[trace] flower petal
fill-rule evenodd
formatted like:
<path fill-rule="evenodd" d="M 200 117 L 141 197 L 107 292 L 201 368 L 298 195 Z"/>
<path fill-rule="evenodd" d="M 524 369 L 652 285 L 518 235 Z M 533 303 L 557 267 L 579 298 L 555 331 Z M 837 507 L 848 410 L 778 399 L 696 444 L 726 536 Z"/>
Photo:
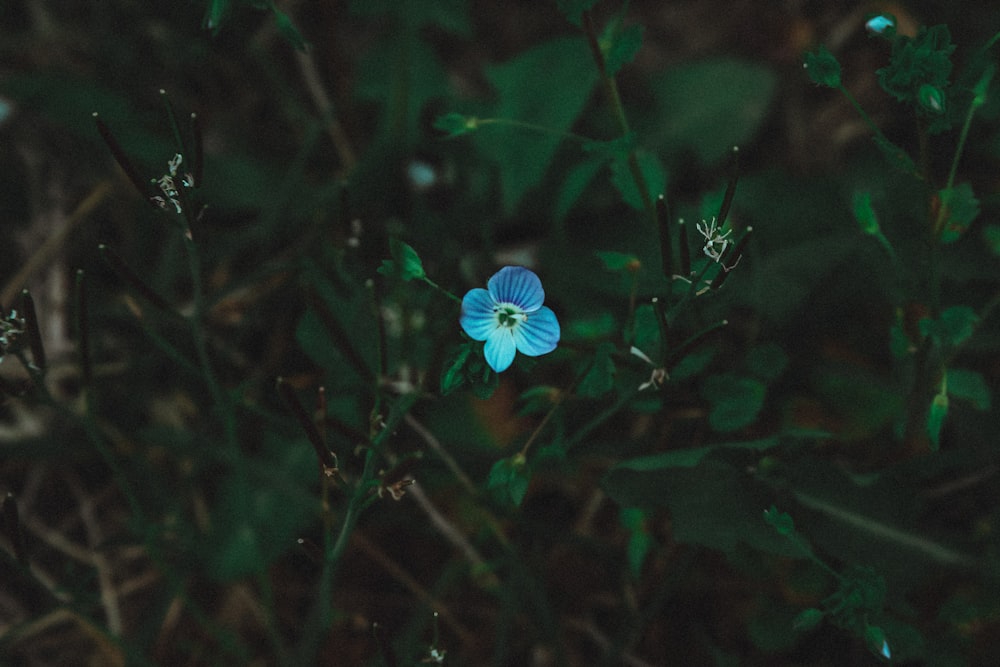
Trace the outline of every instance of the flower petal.
<path fill-rule="evenodd" d="M 511 333 L 511 329 L 502 327 L 495 330 L 486 340 L 484 348 L 485 359 L 492 369 L 498 373 L 507 369 L 513 361 L 516 353 L 516 348 L 514 337 Z"/>
<path fill-rule="evenodd" d="M 550 308 L 543 306 L 536 311 L 530 314 L 528 318 L 518 326 L 513 329 L 513 339 L 518 351 L 528 356 L 537 356 L 551 352 L 555 349 L 559 341 L 561 333 L 560 326 L 554 313 Z"/>
<path fill-rule="evenodd" d="M 509 266 L 502 269 L 491 277 L 488 282 L 489 293 L 497 303 L 513 303 L 525 311 L 530 313 L 541 307 L 544 300 L 544 291 L 540 280 L 536 274 L 528 269 L 518 266 Z"/>
<path fill-rule="evenodd" d="M 462 313 L 460 317 L 460 323 L 464 331 L 473 339 L 479 341 L 484 341 L 498 326 L 493 308 L 495 304 L 487 289 L 476 288 L 469 291 L 464 297 L 462 303 Z"/>

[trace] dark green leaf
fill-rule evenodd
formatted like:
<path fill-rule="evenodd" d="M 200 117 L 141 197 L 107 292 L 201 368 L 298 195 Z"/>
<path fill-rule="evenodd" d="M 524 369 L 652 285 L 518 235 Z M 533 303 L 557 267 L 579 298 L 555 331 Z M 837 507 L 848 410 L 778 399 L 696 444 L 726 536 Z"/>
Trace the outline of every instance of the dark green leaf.
<path fill-rule="evenodd" d="M 480 128 L 473 136 L 477 146 L 499 164 L 505 211 L 512 212 L 527 192 L 539 183 L 547 170 L 561 140 L 558 134 L 568 132 L 589 98 L 596 79 L 596 72 L 583 41 L 575 37 L 553 39 L 519 55 L 510 61 L 487 69 L 487 76 L 500 96 L 500 103 L 494 115 L 498 118 L 534 125 L 545 130 L 518 128 L 498 124 Z"/>
<path fill-rule="evenodd" d="M 619 465 L 611 469 L 603 481 L 603 487 L 616 502 L 626 506 L 667 507 L 671 513 L 674 539 L 681 543 L 699 544 L 729 553 L 742 543 L 763 551 L 794 557 L 802 557 L 802 552 L 793 542 L 778 534 L 761 520 L 761 509 L 770 505 L 769 492 L 744 470 L 723 462 L 710 459 L 692 467 L 679 468 L 641 469 Z"/>
<path fill-rule="evenodd" d="M 611 21 L 600 41 L 600 45 L 604 54 L 607 73 L 612 76 L 618 72 L 625 64 L 632 62 L 642 45 L 643 28 L 639 25 L 632 25 L 624 29 L 620 29 L 618 21 Z"/>
<path fill-rule="evenodd" d="M 616 272 L 636 268 L 639 264 L 639 259 L 632 254 L 613 251 L 596 251 L 595 254 L 601 261 L 605 269 Z"/>
<path fill-rule="evenodd" d="M 772 382 L 783 373 L 788 363 L 788 356 L 777 343 L 765 343 L 751 349 L 747 357 L 746 366 L 752 375 L 765 382 Z"/>
<path fill-rule="evenodd" d="M 648 456 L 629 459 L 617 464 L 613 470 L 628 470 L 642 472 L 653 472 L 665 469 L 694 467 L 704 460 L 711 454 L 728 450 L 745 450 L 757 452 L 769 450 L 781 444 L 781 440 L 776 437 L 757 440 L 729 442 L 700 447 L 674 449 L 663 453 Z"/>
<path fill-rule="evenodd" d="M 603 160 L 589 159 L 574 165 L 567 174 L 558 195 L 555 207 L 554 217 L 556 221 L 563 221 L 594 180 L 604 164 Z"/>
<path fill-rule="evenodd" d="M 944 212 L 945 220 L 940 236 L 942 243 L 951 243 L 959 239 L 978 215 L 980 211 L 979 202 L 975 196 L 970 183 L 962 183 L 952 188 L 940 191 L 939 195 L 941 204 L 945 208 Z"/>
<path fill-rule="evenodd" d="M 795 528 L 793 520 L 791 516 L 785 512 L 781 512 L 773 505 L 763 513 L 765 522 L 777 531 L 781 536 L 789 536 L 795 533 Z"/>
<path fill-rule="evenodd" d="M 751 424 L 763 406 L 766 398 L 766 386 L 761 381 L 729 373 L 707 377 L 702 390 L 703 397 L 711 403 L 709 422 L 713 429 L 722 432 L 731 432 Z"/>
<path fill-rule="evenodd" d="M 556 3 L 559 10 L 570 22 L 577 26 L 582 25 L 582 16 L 584 12 L 588 11 L 596 4 L 597 0 L 557 0 Z"/>
<path fill-rule="evenodd" d="M 626 203 L 638 210 L 644 210 L 645 204 L 633 173 L 629 165 L 629 160 L 627 156 L 622 156 L 611 163 L 612 181 Z M 646 151 L 637 150 L 635 154 L 641 176 L 643 179 L 648 193 L 652 196 L 661 192 L 665 187 L 667 180 L 667 172 L 659 158 L 655 155 Z"/>
<path fill-rule="evenodd" d="M 577 391 L 581 396 L 593 398 L 600 397 L 612 389 L 614 385 L 615 367 L 611 357 L 614 347 L 612 343 L 602 343 L 595 352 L 594 360 L 588 372 L 581 381 Z"/>
<path fill-rule="evenodd" d="M 903 149 L 890 141 L 879 133 L 872 138 L 876 145 L 888 162 L 903 173 L 910 174 L 917 174 L 916 164 L 910 155 Z"/>
<path fill-rule="evenodd" d="M 953 306 L 942 311 L 938 319 L 925 318 L 920 321 L 919 325 L 922 335 L 935 337 L 946 350 L 959 346 L 972 336 L 979 322 L 979 317 L 973 309 L 967 306 Z"/>
<path fill-rule="evenodd" d="M 520 506 L 527 491 L 530 479 L 524 455 L 518 454 L 512 457 L 499 460 L 491 468 L 486 485 L 499 501 L 515 505 Z"/>
<path fill-rule="evenodd" d="M 995 255 L 1000 256 L 1000 225 L 992 224 L 983 226 L 983 237 L 989 248 L 993 253 Z"/>
<path fill-rule="evenodd" d="M 444 365 L 440 381 L 440 388 L 442 395 L 448 395 L 462 386 L 466 382 L 465 366 L 468 359 L 472 352 L 472 345 L 467 343 L 459 346 L 453 351 Z"/>
<path fill-rule="evenodd" d="M 839 63 L 824 45 L 820 45 L 815 52 L 809 52 L 804 57 L 804 66 L 809 77 L 814 83 L 833 88 L 839 88 L 841 84 L 841 68 Z"/>
<path fill-rule="evenodd" d="M 305 51 L 308 45 L 305 39 L 293 23 L 289 16 L 272 5 L 271 10 L 275 18 L 275 21 L 279 31 L 287 41 L 293 45 L 298 51 Z"/>
<path fill-rule="evenodd" d="M 731 156 L 733 147 L 751 141 L 767 116 L 777 88 L 777 76 L 773 70 L 758 63 L 728 58 L 717 58 L 680 66 L 670 70 L 654 84 L 661 121 L 661 134 L 657 139 L 672 154 L 689 150 L 705 165 L 714 164 Z M 650 182 L 650 188 L 655 193 L 662 187 L 662 183 Z"/>
<path fill-rule="evenodd" d="M 963 369 L 949 369 L 947 375 L 948 395 L 968 401 L 978 410 L 989 410 L 991 406 L 991 391 L 982 373 Z"/>
<path fill-rule="evenodd" d="M 793 622 L 792 626 L 795 631 L 806 632 L 816 627 L 823 619 L 825 615 L 822 610 L 815 608 L 809 608 L 800 612 Z"/>

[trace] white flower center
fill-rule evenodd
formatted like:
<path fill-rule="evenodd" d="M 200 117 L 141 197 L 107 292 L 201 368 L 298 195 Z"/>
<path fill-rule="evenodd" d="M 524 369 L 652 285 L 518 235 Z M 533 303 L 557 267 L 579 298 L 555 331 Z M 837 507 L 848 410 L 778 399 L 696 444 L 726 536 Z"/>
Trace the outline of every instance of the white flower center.
<path fill-rule="evenodd" d="M 522 322 L 527 320 L 527 314 L 520 308 L 513 304 L 505 303 L 496 305 L 493 308 L 497 322 L 501 327 L 513 328 L 517 326 Z"/>

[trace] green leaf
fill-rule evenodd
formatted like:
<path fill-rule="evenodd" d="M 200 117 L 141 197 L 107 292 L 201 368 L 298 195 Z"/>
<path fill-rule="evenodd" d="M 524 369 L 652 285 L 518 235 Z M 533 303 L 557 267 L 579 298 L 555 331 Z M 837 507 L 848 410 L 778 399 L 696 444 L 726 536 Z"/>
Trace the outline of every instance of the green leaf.
<path fill-rule="evenodd" d="M 876 134 L 873 138 L 874 142 L 887 161 L 901 172 L 907 174 L 918 174 L 916 164 L 910 155 L 902 148 L 893 143 L 880 134 Z"/>
<path fill-rule="evenodd" d="M 638 267 L 639 263 L 639 259 L 634 255 L 615 251 L 596 251 L 595 255 L 600 259 L 606 270 L 615 272 L 627 270 L 631 270 Z"/>
<path fill-rule="evenodd" d="M 965 306 L 953 306 L 942 311 L 938 319 L 927 318 L 920 320 L 919 325 L 922 335 L 934 337 L 943 348 L 950 349 L 959 346 L 972 336 L 979 322 L 979 317 L 971 307 Z"/>
<path fill-rule="evenodd" d="M 558 134 L 568 132 L 589 99 L 597 76 L 583 40 L 573 37 L 553 39 L 523 53 L 506 63 L 489 68 L 486 75 L 501 98 L 494 117 L 545 128 L 545 132 L 498 124 L 482 127 L 474 136 L 474 140 L 481 151 L 499 164 L 504 210 L 510 214 L 529 190 L 537 185 L 545 174 L 561 140 Z"/>
<path fill-rule="evenodd" d="M 639 508 L 627 507 L 621 509 L 620 516 L 621 523 L 629 535 L 626 551 L 627 560 L 629 565 L 629 570 L 633 577 L 637 578 L 641 575 L 643 564 L 655 544 L 646 524 L 647 518 L 647 512 Z"/>
<path fill-rule="evenodd" d="M 644 210 L 645 205 L 626 156 L 622 156 L 611 163 L 612 181 L 626 203 L 638 210 Z M 665 187 L 667 180 L 667 172 L 659 158 L 648 151 L 636 150 L 635 154 L 641 174 L 647 189 L 651 196 L 662 191 Z"/>
<path fill-rule="evenodd" d="M 468 3 L 464 0 L 435 0 L 431 2 L 401 2 L 397 0 L 353 0 L 350 4 L 350 12 L 355 15 L 364 16 L 396 16 L 400 22 L 417 29 L 430 25 L 436 26 L 454 34 L 465 37 L 471 37 L 472 33 L 471 24 L 468 17 Z"/>
<path fill-rule="evenodd" d="M 929 85 L 941 90 L 947 88 L 952 66 L 950 57 L 955 47 L 950 41 L 950 33 L 946 25 L 938 25 L 928 28 L 923 26 L 914 38 L 903 35 L 897 36 L 893 43 L 893 50 L 889 65 L 876 71 L 880 85 L 889 93 L 901 101 L 916 103 L 922 86 Z"/>
<path fill-rule="evenodd" d="M 853 203 L 854 216 L 863 232 L 870 235 L 875 235 L 880 233 L 880 226 L 875 212 L 872 206 L 871 201 L 870 193 L 866 192 L 856 192 L 854 196 Z"/>
<path fill-rule="evenodd" d="M 466 381 L 465 365 L 473 350 L 472 344 L 468 343 L 459 346 L 454 350 L 445 363 L 442 372 L 440 382 L 440 388 L 442 395 L 447 395 L 453 392 L 462 386 Z"/>
<path fill-rule="evenodd" d="M 604 165 L 604 160 L 590 159 L 576 164 L 569 170 L 559 191 L 555 207 L 554 219 L 558 222 L 563 221 L 593 181 Z"/>
<path fill-rule="evenodd" d="M 654 307 L 648 303 L 639 305 L 636 309 L 633 320 L 632 344 L 657 363 L 662 359 L 662 346 L 660 324 Z"/>
<path fill-rule="evenodd" d="M 613 76 L 626 64 L 632 62 L 642 45 L 643 27 L 639 25 L 632 25 L 624 29 L 620 29 L 620 21 L 616 20 L 609 23 L 599 41 L 605 60 L 606 69 L 609 75 Z"/>
<path fill-rule="evenodd" d="M 984 240 L 994 255 L 1000 256 L 1000 225 L 992 224 L 983 226 L 983 234 Z"/>
<path fill-rule="evenodd" d="M 293 23 L 289 16 L 271 4 L 270 8 L 274 16 L 277 28 L 284 38 L 298 50 L 303 52 L 307 50 L 308 45 L 305 39 Z"/>
<path fill-rule="evenodd" d="M 764 405 L 766 394 L 766 385 L 758 380 L 728 373 L 708 377 L 703 384 L 702 391 L 703 397 L 710 402 L 709 423 L 712 428 L 720 432 L 731 432 L 751 424 Z"/>
<path fill-rule="evenodd" d="M 833 88 L 839 88 L 841 84 L 841 68 L 839 63 L 824 45 L 820 45 L 815 52 L 809 52 L 804 57 L 804 66 L 809 77 L 814 83 Z"/>
<path fill-rule="evenodd" d="M 976 409 L 985 411 L 991 409 L 991 391 L 982 373 L 964 369 L 949 369 L 947 375 L 948 394 L 953 397 L 969 401 Z"/>
<path fill-rule="evenodd" d="M 758 63 L 730 58 L 717 58 L 680 66 L 670 70 L 654 84 L 659 110 L 661 133 L 655 140 L 672 154 L 690 150 L 703 165 L 712 165 L 730 156 L 732 148 L 753 139 L 767 116 L 777 89 L 777 76 L 773 70 Z M 655 192 L 663 183 L 650 182 L 650 189 Z"/>
<path fill-rule="evenodd" d="M 203 28 L 213 31 L 213 34 L 217 34 L 221 26 L 222 21 L 227 15 L 230 9 L 231 0 L 210 0 L 203 19 Z"/>
<path fill-rule="evenodd" d="M 825 614 L 822 610 L 815 608 L 808 608 L 798 614 L 792 624 L 793 629 L 800 632 L 807 632 L 817 626 L 823 619 Z"/>
<path fill-rule="evenodd" d="M 777 531 L 781 535 L 786 537 L 794 534 L 795 531 L 794 522 L 791 516 L 787 513 L 778 511 L 773 504 L 771 507 L 763 512 L 765 522 Z"/>
<path fill-rule="evenodd" d="M 492 467 L 487 478 L 487 488 L 494 493 L 496 498 L 501 502 L 520 506 L 526 494 L 529 485 L 530 477 L 527 469 L 525 457 L 520 453 L 515 456 L 499 460 Z"/>
<path fill-rule="evenodd" d="M 426 277 L 419 255 L 412 247 L 393 236 L 390 240 L 390 251 L 393 257 L 393 261 L 383 260 L 383 265 L 376 269 L 378 273 L 388 276 L 395 276 L 404 281 L 409 281 L 415 279 L 422 279 Z"/>
<path fill-rule="evenodd" d="M 750 373 L 764 382 L 771 382 L 778 378 L 784 371 L 788 363 L 788 356 L 777 343 L 765 343 L 751 349 L 747 357 L 746 366 Z"/>
<path fill-rule="evenodd" d="M 597 0 L 557 0 L 556 3 L 559 10 L 571 23 L 577 26 L 582 26 L 582 14 L 590 9 L 596 4 Z"/>
<path fill-rule="evenodd" d="M 715 356 L 717 351 L 714 346 L 705 346 L 694 350 L 683 357 L 676 364 L 670 371 L 671 379 L 678 380 L 691 378 L 702 372 L 710 363 Z"/>
<path fill-rule="evenodd" d="M 781 445 L 781 440 L 775 436 L 758 440 L 729 442 L 699 447 L 675 449 L 657 454 L 625 460 L 616 465 L 612 470 L 625 470 L 641 472 L 653 472 L 666 469 L 677 468 L 691 468 L 699 464 L 712 454 L 727 451 L 738 451 L 743 450 L 755 452 L 762 452 Z"/>
<path fill-rule="evenodd" d="M 625 506 L 665 507 L 670 509 L 674 540 L 681 543 L 696 544 L 731 553 L 741 543 L 769 553 L 801 558 L 804 554 L 793 542 L 778 534 L 760 519 L 761 508 L 769 505 L 770 491 L 748 474 L 743 466 L 737 467 L 718 460 L 708 459 L 693 467 L 679 468 L 641 469 L 620 465 L 613 467 L 604 478 L 602 486 L 615 501 Z"/>
<path fill-rule="evenodd" d="M 257 460 L 249 467 L 249 480 L 242 475 L 231 475 L 220 484 L 217 503 L 213 509 L 213 529 L 207 538 L 208 544 L 203 551 L 208 559 L 207 569 L 211 576 L 222 581 L 229 581 L 260 572 L 281 555 L 294 547 L 296 538 L 314 519 L 314 497 L 301 480 L 307 480 L 315 475 L 316 466 L 313 448 L 306 440 L 288 441 L 286 437 L 273 434 L 265 434 L 263 460 Z"/>
<path fill-rule="evenodd" d="M 951 243 L 959 239 L 979 214 L 980 210 L 979 203 L 969 183 L 962 183 L 950 189 L 940 190 L 939 195 L 941 204 L 944 208 L 945 223 L 942 229 L 940 238 L 943 243 Z"/>
<path fill-rule="evenodd" d="M 928 412 L 926 430 L 927 434 L 930 439 L 931 449 L 936 452 L 939 449 L 940 441 L 940 433 L 947 415 L 949 404 L 949 400 L 947 394 L 937 394 L 932 401 Z"/>
<path fill-rule="evenodd" d="M 594 361 L 587 373 L 581 381 L 577 391 L 581 396 L 595 398 L 602 396 L 614 387 L 615 366 L 610 354 L 614 351 L 614 345 L 610 343 L 601 343 L 595 352 Z"/>

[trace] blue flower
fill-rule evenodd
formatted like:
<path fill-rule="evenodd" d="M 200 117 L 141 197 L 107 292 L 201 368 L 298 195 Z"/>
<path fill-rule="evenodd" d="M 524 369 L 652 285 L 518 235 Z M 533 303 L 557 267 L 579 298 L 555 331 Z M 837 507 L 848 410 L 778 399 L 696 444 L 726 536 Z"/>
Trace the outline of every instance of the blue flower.
<path fill-rule="evenodd" d="M 555 349 L 560 338 L 560 327 L 553 310 L 543 305 L 544 293 L 540 280 L 535 273 L 523 267 L 507 266 L 489 278 L 487 289 L 477 288 L 470 290 L 462 300 L 461 326 L 470 337 L 478 341 L 485 341 L 484 352 L 487 363 L 497 372 L 505 371 L 514 360 L 517 351 L 529 356 L 537 356 L 548 353 Z"/>

